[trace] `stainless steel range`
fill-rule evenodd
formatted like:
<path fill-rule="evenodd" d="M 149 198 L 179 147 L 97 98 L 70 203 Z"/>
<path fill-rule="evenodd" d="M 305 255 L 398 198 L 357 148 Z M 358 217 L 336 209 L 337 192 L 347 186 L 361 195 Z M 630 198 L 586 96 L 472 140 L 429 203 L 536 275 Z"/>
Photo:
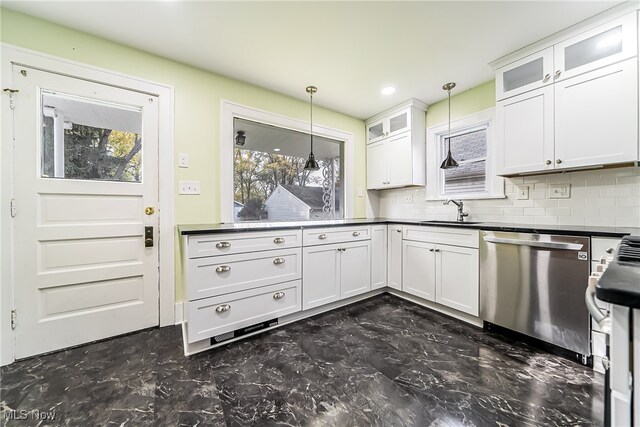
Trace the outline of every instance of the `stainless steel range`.
<path fill-rule="evenodd" d="M 538 234 L 482 231 L 480 245 L 480 316 L 485 321 L 547 342 L 579 354 L 585 364 L 590 353 L 590 320 L 584 297 L 590 271 L 590 239 L 586 237 Z"/>

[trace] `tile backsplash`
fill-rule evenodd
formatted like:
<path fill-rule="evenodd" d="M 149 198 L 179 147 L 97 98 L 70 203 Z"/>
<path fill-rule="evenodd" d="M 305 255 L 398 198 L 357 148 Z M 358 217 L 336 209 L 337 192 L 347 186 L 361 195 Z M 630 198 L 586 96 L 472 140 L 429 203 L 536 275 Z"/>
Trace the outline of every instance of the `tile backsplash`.
<path fill-rule="evenodd" d="M 625 167 L 627 168 L 605 169 L 509 178 L 505 179 L 505 199 L 469 200 L 464 203 L 465 211 L 469 213 L 468 221 L 560 225 L 572 225 L 640 227 L 640 167 Z M 440 201 L 426 201 L 426 193 L 424 187 L 387 190 L 381 191 L 379 197 L 379 216 L 384 217 L 423 219 L 455 220 L 457 211 L 453 204 L 446 206 Z M 570 199 L 550 199 L 550 184 L 570 184 Z M 529 196 L 528 200 L 517 200 L 518 186 L 529 186 Z"/>

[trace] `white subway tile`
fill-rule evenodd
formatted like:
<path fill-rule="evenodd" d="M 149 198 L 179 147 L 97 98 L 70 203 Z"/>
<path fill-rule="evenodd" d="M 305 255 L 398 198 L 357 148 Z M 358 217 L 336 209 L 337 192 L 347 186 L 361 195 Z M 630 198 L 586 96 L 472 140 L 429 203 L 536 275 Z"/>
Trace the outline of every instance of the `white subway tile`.
<path fill-rule="evenodd" d="M 535 222 L 536 224 L 555 225 L 558 223 L 558 218 L 554 216 L 536 216 L 535 218 Z"/>
<path fill-rule="evenodd" d="M 580 216 L 561 216 L 559 217 L 558 218 L 558 225 L 584 225 L 585 223 L 585 218 Z"/>
<path fill-rule="evenodd" d="M 640 217 L 616 217 L 615 220 L 615 225 L 618 227 L 639 227 L 640 229 Z"/>
<path fill-rule="evenodd" d="M 567 207 L 563 207 L 561 208 L 546 208 L 545 213 L 546 215 L 551 216 L 570 216 L 571 214 L 571 208 Z"/>
<path fill-rule="evenodd" d="M 526 216 L 543 216 L 545 213 L 545 208 L 524 208 L 524 210 L 523 214 Z"/>
<path fill-rule="evenodd" d="M 588 207 L 584 208 L 571 208 L 571 215 L 574 216 L 598 216 L 599 214 L 599 209 L 594 207 Z"/>
<path fill-rule="evenodd" d="M 615 226 L 615 218 L 613 217 L 585 217 L 585 225 L 588 226 Z"/>
<path fill-rule="evenodd" d="M 523 215 L 523 208 L 519 207 L 511 207 L 507 208 L 504 208 L 503 212 L 505 216 L 506 215 L 511 215 L 515 216 L 516 215 L 520 216 Z"/>
<path fill-rule="evenodd" d="M 623 206 L 629 207 L 640 206 L 640 197 L 636 196 L 632 196 L 634 197 L 617 197 L 616 200 L 616 206 Z"/>

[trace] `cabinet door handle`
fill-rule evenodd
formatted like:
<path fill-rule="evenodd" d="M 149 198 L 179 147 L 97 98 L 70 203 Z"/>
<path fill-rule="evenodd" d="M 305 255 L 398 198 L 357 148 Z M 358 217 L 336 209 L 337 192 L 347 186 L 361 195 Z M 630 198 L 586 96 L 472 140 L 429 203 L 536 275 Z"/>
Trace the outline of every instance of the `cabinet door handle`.
<path fill-rule="evenodd" d="M 273 298 L 277 300 L 283 298 L 285 295 L 285 293 L 281 291 L 274 293 Z"/>
<path fill-rule="evenodd" d="M 614 252 L 614 248 L 610 247 L 611 248 L 607 248 L 605 251 L 606 253 L 611 254 Z"/>
<path fill-rule="evenodd" d="M 550 74 L 546 74 L 543 79 L 543 82 L 547 82 L 551 77 L 551 75 Z"/>
<path fill-rule="evenodd" d="M 228 242 L 219 242 L 217 243 L 216 244 L 216 248 L 220 248 L 218 249 L 224 248 L 228 248 L 232 245 Z"/>
<path fill-rule="evenodd" d="M 278 237 L 274 239 L 274 243 L 278 244 L 283 243 L 285 242 L 285 238 L 279 237 Z"/>
<path fill-rule="evenodd" d="M 360 235 L 360 232 L 356 231 L 355 230 L 352 234 L 352 236 L 357 237 Z"/>
<path fill-rule="evenodd" d="M 555 79 L 559 78 L 560 74 L 561 76 L 561 71 L 559 70 L 557 70 L 554 75 L 554 78 L 557 78 Z"/>
<path fill-rule="evenodd" d="M 546 165 L 551 165 L 552 163 L 552 161 L 550 160 L 546 160 Z"/>
<path fill-rule="evenodd" d="M 562 162 L 562 160 L 561 159 L 557 159 L 556 162 L 557 164 L 561 164 Z"/>
<path fill-rule="evenodd" d="M 319 236 L 318 234 L 318 239 L 323 240 L 327 238 L 326 234 L 320 234 Z"/>
<path fill-rule="evenodd" d="M 402 230 L 400 229 L 396 229 L 396 232 L 401 233 L 402 233 Z"/>
<path fill-rule="evenodd" d="M 222 313 L 230 310 L 231 306 L 228 304 L 223 304 L 215 308 L 217 313 Z"/>
<path fill-rule="evenodd" d="M 273 264 L 278 265 L 283 264 L 285 261 L 285 259 L 280 257 L 279 258 L 275 258 L 273 261 Z"/>
<path fill-rule="evenodd" d="M 222 273 L 227 272 L 231 270 L 231 268 L 232 267 L 224 265 L 226 266 L 219 266 L 216 268 L 216 272 L 218 273 Z"/>

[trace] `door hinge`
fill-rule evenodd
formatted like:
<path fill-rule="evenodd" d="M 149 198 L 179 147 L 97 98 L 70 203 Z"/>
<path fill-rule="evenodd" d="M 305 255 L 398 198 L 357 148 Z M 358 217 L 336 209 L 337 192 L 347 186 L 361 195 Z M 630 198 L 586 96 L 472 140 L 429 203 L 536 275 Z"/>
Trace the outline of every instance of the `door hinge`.
<path fill-rule="evenodd" d="M 19 92 L 20 91 L 16 89 L 4 88 L 3 91 L 4 92 L 9 94 L 9 106 L 11 110 L 15 110 L 15 94 Z"/>
<path fill-rule="evenodd" d="M 16 310 L 11 310 L 11 328 L 12 330 L 16 329 L 16 322 L 17 314 Z"/>
<path fill-rule="evenodd" d="M 11 199 L 10 206 L 10 214 L 12 218 L 16 217 L 17 210 L 16 205 L 15 199 Z"/>

